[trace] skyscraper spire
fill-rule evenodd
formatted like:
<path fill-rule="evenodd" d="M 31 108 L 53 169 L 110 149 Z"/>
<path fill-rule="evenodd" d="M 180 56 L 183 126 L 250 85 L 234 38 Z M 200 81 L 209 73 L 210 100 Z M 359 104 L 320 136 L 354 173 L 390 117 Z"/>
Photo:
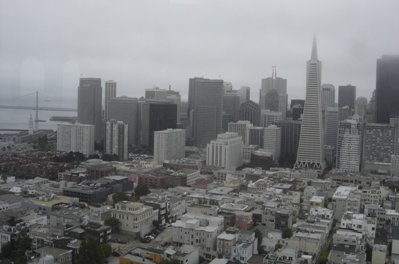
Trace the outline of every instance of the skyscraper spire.
<path fill-rule="evenodd" d="M 313 42 L 311 56 L 311 60 L 317 60 L 318 58 L 317 49 L 317 45 L 316 36 L 314 33 L 313 38 Z"/>

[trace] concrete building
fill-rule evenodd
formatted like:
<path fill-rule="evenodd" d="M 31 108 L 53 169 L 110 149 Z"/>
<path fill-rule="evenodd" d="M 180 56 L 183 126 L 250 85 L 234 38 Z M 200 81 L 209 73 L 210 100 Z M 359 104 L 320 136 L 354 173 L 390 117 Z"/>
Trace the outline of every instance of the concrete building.
<path fill-rule="evenodd" d="M 145 99 L 147 100 L 164 101 L 168 101 L 172 103 L 177 105 L 177 123 L 180 124 L 181 122 L 181 116 L 180 118 L 181 113 L 182 105 L 180 93 L 177 91 L 171 90 L 170 88 L 168 89 L 161 89 L 157 87 L 153 87 L 155 88 L 145 90 Z"/>
<path fill-rule="evenodd" d="M 117 155 L 120 161 L 128 159 L 128 134 L 129 128 L 127 123 L 126 125 L 123 121 L 119 121 L 112 119 L 106 122 L 105 143 L 105 153 L 110 154 Z"/>
<path fill-rule="evenodd" d="M 240 97 L 240 105 L 246 102 L 250 101 L 250 87 L 246 86 L 241 86 L 239 90 L 238 89 L 238 93 Z"/>
<path fill-rule="evenodd" d="M 344 121 L 340 122 L 338 130 L 337 151 L 336 165 L 337 169 L 343 172 L 359 172 L 360 168 L 361 154 L 362 127 L 360 123 L 354 119 L 349 119 Z"/>
<path fill-rule="evenodd" d="M 343 186 L 339 186 L 336 190 L 332 197 L 332 208 L 334 211 L 334 219 L 340 221 L 345 212 L 349 211 L 356 214 L 360 213 L 361 205 L 361 192 L 355 187 Z"/>
<path fill-rule="evenodd" d="M 391 160 L 391 175 L 394 176 L 399 176 L 399 155 L 392 155 Z"/>
<path fill-rule="evenodd" d="M 369 172 L 374 172 L 378 171 L 388 173 L 391 167 L 391 158 L 394 153 L 395 145 L 395 127 L 388 124 L 378 124 L 372 123 L 370 124 L 366 124 L 364 128 L 363 139 L 362 167 L 362 171 Z"/>
<path fill-rule="evenodd" d="M 61 151 L 68 152 L 72 151 L 75 152 L 79 152 L 85 155 L 89 155 L 94 153 L 95 129 L 94 125 L 83 124 L 77 123 L 75 124 L 58 124 L 57 129 L 57 151 Z"/>
<path fill-rule="evenodd" d="M 367 111 L 367 107 L 368 103 L 367 98 L 363 97 L 359 97 L 356 99 L 355 112 L 358 116 L 359 116 L 364 120 L 365 116 L 366 118 Z"/>
<path fill-rule="evenodd" d="M 399 113 L 399 105 L 397 102 L 397 98 L 399 98 L 399 55 L 384 55 L 379 59 L 377 60 L 376 81 L 376 123 L 389 123 L 389 118 L 394 116 Z"/>
<path fill-rule="evenodd" d="M 302 120 L 302 117 L 304 109 L 305 100 L 301 99 L 294 99 L 292 100 L 291 101 L 290 110 L 292 119 L 296 121 L 297 120 Z"/>
<path fill-rule="evenodd" d="M 153 209 L 151 206 L 147 206 L 141 203 L 135 202 L 122 201 L 115 204 L 115 208 L 112 210 L 112 217 L 117 218 L 120 222 L 120 229 L 125 232 L 131 233 L 137 236 L 143 237 L 151 231 L 153 227 L 153 221 L 158 221 L 158 211 Z"/>
<path fill-rule="evenodd" d="M 264 129 L 264 138 L 263 149 L 273 154 L 273 160 L 277 163 L 279 162 L 281 146 L 281 128 L 280 128 L 275 125 L 270 125 Z"/>
<path fill-rule="evenodd" d="M 129 126 L 128 135 L 128 144 L 131 145 L 136 146 L 140 143 L 138 142 L 139 130 L 139 124 L 138 120 L 139 116 L 138 102 L 137 98 L 134 98 L 123 96 L 119 97 L 114 97 L 109 100 L 108 119 L 113 119 L 122 121 Z"/>
<path fill-rule="evenodd" d="M 239 120 L 241 121 L 234 122 L 234 123 L 232 122 L 228 124 L 228 132 L 234 132 L 238 133 L 238 135 L 242 137 L 242 140 L 245 145 L 248 145 L 249 143 L 249 130 L 252 126 L 252 125 L 249 121 L 245 121 Z"/>
<path fill-rule="evenodd" d="M 272 111 L 268 109 L 264 109 L 266 110 L 261 110 L 260 119 L 260 126 L 264 127 L 268 127 L 270 125 L 275 124 L 283 120 L 282 112 L 278 112 Z"/>
<path fill-rule="evenodd" d="M 278 125 L 281 129 L 281 146 L 280 155 L 283 161 L 286 161 L 288 166 L 292 167 L 296 160 L 299 142 L 301 129 L 301 121 L 289 120 L 284 120 L 286 121 L 279 122 Z"/>
<path fill-rule="evenodd" d="M 217 137 L 217 136 L 222 130 L 223 95 L 224 92 L 223 87 L 223 80 L 213 80 L 201 78 L 191 78 L 189 81 L 189 106 L 188 110 L 190 118 L 190 134 L 196 146 L 204 146 Z"/>
<path fill-rule="evenodd" d="M 287 92 L 287 80 L 279 77 L 277 77 L 276 70 L 274 67 L 273 70 L 272 77 L 266 78 L 261 80 L 260 100 L 259 105 L 261 110 L 267 109 L 276 112 L 282 112 L 282 119 L 285 119 L 287 110 L 287 101 L 288 97 Z"/>
<path fill-rule="evenodd" d="M 344 86 L 339 86 L 338 101 L 338 107 L 341 108 L 345 106 L 349 106 L 350 109 L 355 110 L 356 91 L 356 87 L 352 85 L 348 85 Z"/>
<path fill-rule="evenodd" d="M 314 37 L 311 58 L 307 63 L 306 93 L 306 97 L 302 123 L 298 151 L 297 156 L 297 160 L 294 166 L 295 169 L 314 169 L 320 172 L 324 169 L 325 165 L 324 158 L 324 153 L 323 149 L 324 145 L 323 135 L 322 120 L 321 91 L 321 61 L 318 60 L 317 51 L 316 40 Z"/>
<path fill-rule="evenodd" d="M 242 137 L 238 135 L 238 133 L 231 132 L 227 132 L 223 134 L 219 134 L 216 140 L 212 140 L 207 146 L 207 150 L 206 151 L 207 155 L 206 165 L 211 166 L 222 167 L 228 170 L 233 170 L 243 164 L 242 153 L 243 145 Z"/>
<path fill-rule="evenodd" d="M 172 160 L 184 158 L 185 154 L 184 150 L 185 144 L 185 129 L 166 129 L 168 130 L 156 131 L 154 134 L 154 159 L 158 164 L 162 164 L 166 160 Z"/>
<path fill-rule="evenodd" d="M 239 118 L 241 120 L 246 120 L 251 122 L 254 126 L 258 126 L 260 121 L 260 109 L 258 104 L 250 100 L 245 102 L 240 105 Z"/>
<path fill-rule="evenodd" d="M 78 89 L 78 110 L 77 117 L 79 123 L 95 125 L 95 141 L 100 143 L 103 138 L 103 133 L 102 100 L 102 95 L 101 78 L 80 78 Z"/>
<path fill-rule="evenodd" d="M 239 91 L 232 90 L 231 91 L 227 91 L 223 96 L 223 112 L 224 116 L 226 114 L 231 116 L 232 120 L 232 122 L 235 122 L 239 120 L 240 100 L 240 96 L 238 92 Z"/>
<path fill-rule="evenodd" d="M 116 91 L 117 83 L 111 80 L 105 82 L 105 102 L 104 115 L 104 119 L 105 121 L 109 120 L 109 102 L 111 99 L 116 97 Z"/>
<path fill-rule="evenodd" d="M 174 235 L 172 238 L 173 242 L 180 244 L 185 244 L 194 246 L 200 249 L 199 255 L 209 260 L 215 258 L 217 255 L 217 238 L 219 234 L 223 231 L 224 227 L 224 221 L 223 217 L 198 214 L 184 214 L 181 219 L 172 224 L 173 233 Z"/>
<path fill-rule="evenodd" d="M 335 87 L 331 84 L 322 84 L 321 89 L 322 89 L 321 93 L 322 103 L 322 109 L 324 110 L 328 107 L 334 107 L 335 105 Z"/>

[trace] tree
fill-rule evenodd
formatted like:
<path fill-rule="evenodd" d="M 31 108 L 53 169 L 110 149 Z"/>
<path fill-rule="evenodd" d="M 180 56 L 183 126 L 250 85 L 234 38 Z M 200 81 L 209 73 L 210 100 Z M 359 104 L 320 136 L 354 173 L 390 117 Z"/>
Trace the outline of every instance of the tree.
<path fill-rule="evenodd" d="M 4 258 L 10 259 L 12 261 L 16 264 L 22 264 L 27 262 L 26 256 L 25 253 L 27 250 L 31 249 L 31 240 L 28 236 L 24 235 L 24 236 L 19 237 L 16 241 L 12 240 L 2 246 L 2 250 L 1 257 Z"/>
<path fill-rule="evenodd" d="M 319 259 L 318 264 L 326 264 L 328 260 L 329 252 L 329 250 L 324 250 L 326 251 L 323 251 Z"/>
<path fill-rule="evenodd" d="M 101 244 L 100 246 L 105 258 L 106 258 L 110 257 L 112 253 L 112 249 L 110 245 L 108 244 Z"/>
<path fill-rule="evenodd" d="M 263 238 L 263 234 L 262 233 L 259 229 L 255 229 L 255 236 L 258 240 L 257 245 L 257 247 L 260 253 L 264 252 L 263 251 L 263 248 L 261 247 Z"/>
<path fill-rule="evenodd" d="M 95 240 L 93 238 L 89 238 L 86 240 L 82 241 L 81 245 L 76 256 L 75 263 L 78 264 L 85 264 L 89 263 L 96 264 L 103 264 L 105 259 L 104 254 L 99 243 Z"/>
<path fill-rule="evenodd" d="M 119 230 L 120 222 L 117 218 L 113 217 L 109 217 L 111 218 L 106 219 L 104 222 L 105 225 L 110 226 L 113 232 L 118 232 Z"/>
<path fill-rule="evenodd" d="M 283 247 L 283 245 L 279 243 L 278 242 L 275 246 L 275 251 L 276 251 Z"/>
<path fill-rule="evenodd" d="M 372 246 L 370 246 L 367 242 L 366 245 L 365 249 L 366 253 L 366 261 L 371 261 L 372 257 L 372 253 L 373 249 Z"/>
<path fill-rule="evenodd" d="M 282 237 L 283 239 L 292 237 L 293 234 L 291 229 L 289 228 L 283 228 L 282 231 Z"/>
<path fill-rule="evenodd" d="M 147 186 L 145 185 L 138 184 L 134 191 L 135 193 L 136 198 L 138 199 L 142 196 L 144 196 L 150 193 L 150 192 Z"/>
<path fill-rule="evenodd" d="M 123 192 L 118 192 L 120 193 L 115 193 L 112 197 L 114 202 L 116 203 L 122 201 L 129 201 L 129 198 L 127 194 Z"/>

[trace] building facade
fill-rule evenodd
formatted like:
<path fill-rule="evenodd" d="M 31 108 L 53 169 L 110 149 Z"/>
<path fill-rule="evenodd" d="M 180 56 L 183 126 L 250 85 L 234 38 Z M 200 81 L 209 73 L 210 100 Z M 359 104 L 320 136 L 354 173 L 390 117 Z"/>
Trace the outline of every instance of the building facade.
<path fill-rule="evenodd" d="M 127 123 L 126 125 L 123 121 L 119 121 L 112 119 L 106 122 L 105 143 L 105 153 L 110 154 L 117 155 L 120 160 L 128 160 L 128 134 L 129 128 Z"/>
<path fill-rule="evenodd" d="M 184 150 L 185 144 L 185 129 L 166 129 L 168 130 L 156 131 L 154 134 L 154 159 L 158 164 L 162 164 L 166 160 L 174 160 L 184 158 L 185 154 Z"/>
<path fill-rule="evenodd" d="M 57 127 L 57 151 L 74 152 L 79 152 L 85 155 L 89 155 L 94 153 L 95 129 L 94 125 L 81 124 L 77 123 L 75 124 L 59 124 Z"/>

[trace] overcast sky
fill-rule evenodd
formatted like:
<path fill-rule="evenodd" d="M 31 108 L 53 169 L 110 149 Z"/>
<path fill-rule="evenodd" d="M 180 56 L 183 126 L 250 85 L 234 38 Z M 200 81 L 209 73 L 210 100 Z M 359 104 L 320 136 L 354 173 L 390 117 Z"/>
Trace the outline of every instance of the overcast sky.
<path fill-rule="evenodd" d="M 251 98 L 257 101 L 261 78 L 270 77 L 273 64 L 277 67 L 277 75 L 288 80 L 289 99 L 305 97 L 305 66 L 310 56 L 313 32 L 317 34 L 319 59 L 323 62 L 322 83 L 331 83 L 335 85 L 350 84 L 357 86 L 357 95 L 369 98 L 375 87 L 376 60 L 383 54 L 399 54 L 399 1 L 372 1 L 360 0 L 330 1 L 268 0 L 256 1 L 210 0 L 130 1 L 36 0 L 0 0 L 0 95 L 23 95 L 37 90 L 47 95 L 76 96 L 79 76 L 101 77 L 103 81 L 111 79 L 118 82 L 118 95 L 144 96 L 144 89 L 154 87 L 167 88 L 169 84 L 176 90 L 180 91 L 183 97 L 187 97 L 188 79 L 194 77 L 218 78 L 232 82 L 234 89 L 244 85 L 251 86 Z"/>

